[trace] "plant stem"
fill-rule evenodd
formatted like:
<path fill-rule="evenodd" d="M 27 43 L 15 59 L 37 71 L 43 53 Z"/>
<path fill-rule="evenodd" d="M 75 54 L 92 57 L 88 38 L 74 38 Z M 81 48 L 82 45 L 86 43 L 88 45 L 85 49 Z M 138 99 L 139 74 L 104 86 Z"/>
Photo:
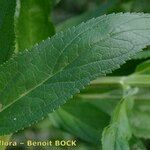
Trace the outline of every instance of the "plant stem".
<path fill-rule="evenodd" d="M 132 75 L 130 76 L 123 76 L 119 77 L 121 76 L 115 77 L 102 77 L 91 82 L 91 85 L 102 84 L 120 84 L 124 86 L 124 85 L 135 86 L 149 86 L 150 82 L 150 76 L 146 75 Z"/>

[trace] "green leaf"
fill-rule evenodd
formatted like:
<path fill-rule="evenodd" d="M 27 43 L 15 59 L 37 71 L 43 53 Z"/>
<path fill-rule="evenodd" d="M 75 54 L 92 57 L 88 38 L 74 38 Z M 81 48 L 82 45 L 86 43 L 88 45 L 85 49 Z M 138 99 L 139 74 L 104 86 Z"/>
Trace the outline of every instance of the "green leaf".
<path fill-rule="evenodd" d="M 29 51 L 17 54 L 5 64 L 0 67 L 0 102 L 2 106 L 0 114 L 0 135 L 7 134 L 28 126 L 44 117 L 49 113 L 52 112 L 81 90 L 95 78 L 111 72 L 116 69 L 127 60 L 148 45 L 150 45 L 150 15 L 148 14 L 125 13 L 125 14 L 120 13 L 118 14 L 112 14 L 107 16 L 105 15 L 95 19 L 90 20 L 77 26 L 57 34 L 50 39 L 48 39 L 35 46 Z"/>
<path fill-rule="evenodd" d="M 14 17 L 16 4 L 16 0 L 1 0 L 0 3 L 0 64 L 1 64 L 9 59 L 13 52 L 14 52 L 15 46 L 14 47 L 15 43 L 15 39 L 14 26 Z"/>
<path fill-rule="evenodd" d="M 50 121 L 52 121 L 55 126 L 61 128 L 66 131 L 88 142 L 99 145 L 99 140 L 101 137 L 102 131 L 104 127 L 108 125 L 110 117 L 109 116 L 109 115 L 102 111 L 102 109 L 98 106 L 102 103 L 104 103 L 108 100 L 101 100 L 101 103 L 97 103 L 97 105 L 94 104 L 98 101 L 96 99 L 91 101 L 94 101 L 94 103 L 90 102 L 90 100 L 86 100 L 78 97 L 76 98 L 75 98 L 63 106 L 62 108 L 55 112 L 49 115 L 50 117 Z"/>
<path fill-rule="evenodd" d="M 35 44 L 49 37 L 50 36 L 54 35 L 54 27 L 50 19 L 51 8 L 52 6 L 52 1 L 50 0 L 27 0 L 21 0 L 19 1 L 18 2 L 18 15 L 16 18 L 16 28 L 17 40 L 16 38 L 17 46 L 17 50 L 23 50 L 27 48 L 30 48 Z"/>
<path fill-rule="evenodd" d="M 131 137 L 132 133 L 131 132 L 130 126 L 128 118 L 128 113 L 127 115 L 128 109 L 128 105 L 127 100 L 123 100 L 125 101 L 122 101 L 117 105 L 113 115 L 112 118 L 112 120 L 110 124 L 107 128 L 104 129 L 102 137 L 102 149 L 105 150 L 128 150 L 130 149 L 129 146 L 128 142 Z"/>

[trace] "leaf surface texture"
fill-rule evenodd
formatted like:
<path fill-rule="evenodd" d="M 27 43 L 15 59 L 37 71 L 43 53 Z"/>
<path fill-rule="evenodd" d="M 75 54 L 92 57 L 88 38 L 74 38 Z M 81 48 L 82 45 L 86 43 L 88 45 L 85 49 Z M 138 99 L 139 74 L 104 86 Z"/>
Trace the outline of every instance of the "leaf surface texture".
<path fill-rule="evenodd" d="M 49 113 L 52 112 L 81 90 L 94 79 L 99 76 L 102 76 L 118 68 L 134 55 L 150 44 L 150 14 L 132 13 L 134 14 L 126 13 L 124 14 L 120 13 L 116 14 L 105 15 L 81 24 L 77 27 L 73 27 L 63 32 L 61 32 L 35 46 L 28 51 L 20 53 L 16 55 L 4 65 L 0 67 L 0 102 L 2 106 L 0 114 L 0 133 L 1 135 L 10 133 L 28 126 L 44 117 Z"/>

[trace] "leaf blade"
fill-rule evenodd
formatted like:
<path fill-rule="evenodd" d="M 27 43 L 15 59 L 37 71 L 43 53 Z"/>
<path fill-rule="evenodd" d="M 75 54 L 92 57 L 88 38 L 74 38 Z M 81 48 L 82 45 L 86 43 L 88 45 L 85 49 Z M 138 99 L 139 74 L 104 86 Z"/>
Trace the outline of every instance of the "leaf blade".
<path fill-rule="evenodd" d="M 131 132 L 130 126 L 127 113 L 128 109 L 127 106 L 128 108 L 127 100 L 123 100 L 125 101 L 122 101 L 117 105 L 113 115 L 112 118 L 112 120 L 110 124 L 107 128 L 104 129 L 102 137 L 102 148 L 103 150 L 107 150 L 111 148 L 113 150 L 127 150 L 131 149 L 129 147 L 128 141 L 131 137 L 132 133 Z"/>
<path fill-rule="evenodd" d="M 51 12 L 52 6 L 52 1 L 50 0 L 42 0 L 44 1 L 36 0 L 31 1 L 29 0 L 22 0 L 18 1 L 19 8 L 18 11 L 18 15 L 16 18 L 16 31 L 17 37 L 16 41 L 17 45 L 17 50 L 23 50 L 27 48 L 31 48 L 34 44 L 41 42 L 43 40 L 44 40 L 50 36 L 54 35 L 55 31 L 54 27 L 49 17 Z"/>
<path fill-rule="evenodd" d="M 1 64 L 9 59 L 12 54 L 13 54 L 15 48 L 14 44 L 15 46 L 15 41 L 14 24 L 14 17 L 16 4 L 16 0 L 10 0 L 12 1 L 7 0 L 3 0 L 1 1 L 0 2 L 0 44 L 1 42 L 0 47 L 0 64 Z"/>
<path fill-rule="evenodd" d="M 93 19 L 76 27 L 74 27 L 58 34 L 34 47 L 30 51 L 26 52 L 20 53 L 3 66 L 1 66 L 0 79 L 1 79 L 0 90 L 0 101 L 3 106 L 0 113 L 0 133 L 1 135 L 10 133 L 28 126 L 44 117 L 49 113 L 53 111 L 63 104 L 75 94 L 85 87 L 89 82 L 99 76 L 109 73 L 117 68 L 127 60 L 146 46 L 150 44 L 150 31 L 148 28 L 150 24 L 150 18 L 149 14 L 132 14 L 128 13 L 124 14 L 120 13 L 121 14 L 113 14 L 106 16 L 105 15 L 96 19 Z M 146 32 L 146 37 L 138 38 L 135 34 L 142 34 Z M 115 43 L 115 47 L 111 46 L 111 42 Z M 9 116 L 10 112 L 12 116 Z"/>

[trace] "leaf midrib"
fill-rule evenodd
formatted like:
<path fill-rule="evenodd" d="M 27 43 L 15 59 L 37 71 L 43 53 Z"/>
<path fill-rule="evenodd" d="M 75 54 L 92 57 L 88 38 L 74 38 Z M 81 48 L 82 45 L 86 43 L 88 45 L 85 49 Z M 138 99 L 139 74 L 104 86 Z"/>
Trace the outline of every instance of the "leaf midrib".
<path fill-rule="evenodd" d="M 59 73 L 68 66 L 67 64 L 67 66 L 63 68 L 63 69 L 56 73 L 52 76 L 47 78 L 35 87 L 29 90 L 27 90 L 29 91 L 23 94 L 22 93 L 20 97 L 19 97 L 11 103 L 6 106 L 7 107 L 2 108 L 0 112 L 4 111 L 6 109 L 13 104 L 23 97 L 27 95 L 27 94 L 31 92 L 38 87 L 51 78 Z M 124 55 L 120 55 L 120 56 L 114 58 L 119 58 L 123 56 Z M 103 72 L 110 70 L 108 69 L 102 71 L 105 71 Z M 126 54 L 127 53 L 123 54 L 126 55 Z M 70 71 L 72 69 L 71 67 Z M 108 60 L 110 59 L 105 59 Z M 77 66 L 80 67 L 82 66 Z M 86 65 L 88 65 L 87 63 Z M 85 66 L 84 64 L 83 66 Z M 97 61 L 96 60 L 96 62 L 97 62 Z"/>
<path fill-rule="evenodd" d="M 56 61 L 56 62 L 52 71 L 52 76 L 50 73 L 48 76 L 45 80 L 42 81 L 38 84 L 36 84 L 38 85 L 32 88 L 26 92 L 25 92 L 22 94 L 12 102 L 6 106 L 3 107 L 0 112 L 4 111 L 6 109 L 20 99 L 25 96 L 29 93 L 33 91 L 35 89 L 40 86 L 45 82 L 54 76 L 58 73 L 60 72 L 68 66 L 69 64 L 63 68 L 59 71 L 55 73 L 54 74 L 55 66 L 56 66 L 59 59 L 65 50 L 66 49 L 71 45 L 74 40 L 76 40 L 76 38 L 77 38 L 81 35 L 88 31 L 89 30 L 94 26 L 96 26 L 95 25 L 91 26 L 86 30 L 85 30 L 79 34 L 78 34 L 70 41 L 71 42 L 67 44 L 64 48 L 59 56 L 59 57 Z M 99 24 L 102 20 L 102 19 L 106 19 L 105 18 L 104 16 L 106 16 L 104 15 L 98 18 L 101 18 L 101 20 L 98 21 L 96 25 Z M 2 89 L 4 90 L 7 86 L 9 84 L 5 84 L 7 85 Z M 56 35 L 56 38 L 58 35 L 60 34 Z M 69 32 L 69 29 L 68 30 Z M 49 38 L 48 39 L 49 41 Z"/>

